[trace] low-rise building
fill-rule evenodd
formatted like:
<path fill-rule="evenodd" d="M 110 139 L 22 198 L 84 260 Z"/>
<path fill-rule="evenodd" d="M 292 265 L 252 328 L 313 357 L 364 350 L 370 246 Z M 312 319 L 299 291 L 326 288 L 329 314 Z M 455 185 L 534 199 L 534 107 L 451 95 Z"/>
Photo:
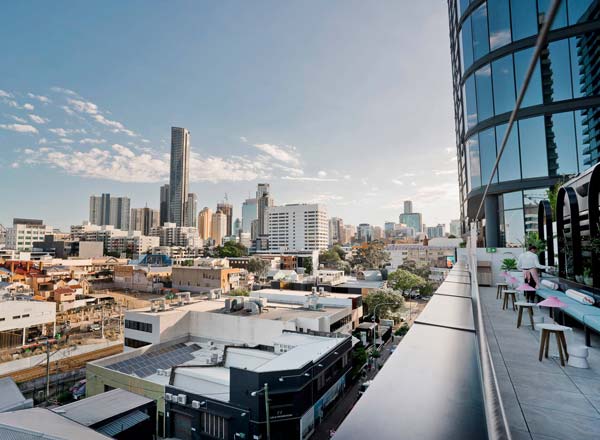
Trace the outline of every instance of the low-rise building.
<path fill-rule="evenodd" d="M 30 219 L 14 218 L 12 227 L 6 230 L 6 248 L 21 251 L 31 251 L 35 242 L 43 240 L 45 235 L 52 232 L 52 227 L 44 225 L 43 220 Z"/>
<path fill-rule="evenodd" d="M 222 267 L 192 266 L 187 266 L 177 267 L 172 268 L 172 286 L 177 289 L 197 293 L 207 293 L 216 289 L 224 293 L 240 287 L 240 275 L 241 269 Z"/>
<path fill-rule="evenodd" d="M 56 327 L 56 304 L 43 301 L 34 301 L 27 297 L 23 296 L 16 296 L 0 292 L 0 344 L 2 348 L 12 347 L 25 344 L 30 334 L 39 335 L 54 335 Z"/>

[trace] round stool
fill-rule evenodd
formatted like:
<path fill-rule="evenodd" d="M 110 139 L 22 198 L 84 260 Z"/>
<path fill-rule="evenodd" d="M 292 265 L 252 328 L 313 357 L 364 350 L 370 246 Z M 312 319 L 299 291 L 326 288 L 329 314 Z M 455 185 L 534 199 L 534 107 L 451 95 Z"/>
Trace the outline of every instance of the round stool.
<path fill-rule="evenodd" d="M 577 368 L 588 369 L 589 365 L 587 360 L 588 354 L 588 348 L 585 346 L 572 346 L 569 350 L 569 356 L 568 365 Z"/>

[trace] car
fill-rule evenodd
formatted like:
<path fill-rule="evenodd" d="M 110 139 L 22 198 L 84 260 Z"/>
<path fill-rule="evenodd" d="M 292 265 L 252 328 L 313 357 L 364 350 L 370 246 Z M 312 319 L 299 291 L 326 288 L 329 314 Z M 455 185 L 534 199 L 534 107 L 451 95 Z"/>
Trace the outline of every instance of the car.
<path fill-rule="evenodd" d="M 89 325 L 89 330 L 90 332 L 97 331 L 101 330 L 101 325 L 96 323 Z"/>

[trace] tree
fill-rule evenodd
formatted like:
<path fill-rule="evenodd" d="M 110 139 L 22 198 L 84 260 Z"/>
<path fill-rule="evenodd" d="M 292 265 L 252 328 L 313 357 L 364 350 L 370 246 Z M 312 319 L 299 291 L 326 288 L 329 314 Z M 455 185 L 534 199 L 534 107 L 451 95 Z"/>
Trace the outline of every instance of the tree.
<path fill-rule="evenodd" d="M 306 274 L 311 275 L 313 271 L 313 263 L 311 258 L 304 258 L 303 265 Z"/>
<path fill-rule="evenodd" d="M 339 256 L 341 260 L 345 260 L 346 254 L 346 253 L 342 247 L 338 244 L 336 244 L 330 249 L 335 252 L 339 255 Z"/>
<path fill-rule="evenodd" d="M 359 341 L 352 351 L 352 366 L 353 364 L 352 373 L 352 378 L 356 377 L 368 360 L 368 356 L 364 346 Z"/>
<path fill-rule="evenodd" d="M 322 251 L 319 255 L 319 264 L 325 265 L 323 267 L 337 269 L 342 262 L 339 253 L 332 249 Z"/>
<path fill-rule="evenodd" d="M 227 257 L 241 257 L 247 255 L 247 248 L 240 243 L 233 241 L 228 241 L 222 246 L 217 247 L 216 251 L 217 251 L 218 256 L 222 258 Z"/>
<path fill-rule="evenodd" d="M 355 255 L 353 257 L 352 262 L 355 267 L 366 270 L 369 269 L 377 269 L 382 267 L 386 263 L 390 261 L 390 254 L 386 251 L 383 243 L 378 241 L 374 241 L 358 248 Z"/>
<path fill-rule="evenodd" d="M 378 289 L 367 295 L 364 299 L 364 301 L 370 314 L 376 313 L 376 316 L 380 318 L 388 318 L 393 314 L 403 309 L 404 305 L 404 298 L 397 292 L 391 289 Z"/>
<path fill-rule="evenodd" d="M 388 275 L 388 284 L 392 289 L 400 291 L 404 295 L 408 294 L 412 290 L 426 286 L 426 281 L 421 277 L 406 270 L 402 269 L 398 269 Z"/>
<path fill-rule="evenodd" d="M 266 276 L 270 265 L 268 261 L 261 259 L 257 257 L 253 257 L 249 259 L 247 270 L 252 273 L 254 273 L 259 279 L 267 277 Z"/>
<path fill-rule="evenodd" d="M 416 262 L 412 260 L 404 260 L 403 264 L 399 265 L 397 269 L 405 270 L 419 276 L 424 279 L 427 280 L 432 271 L 426 266 L 421 267 L 417 266 Z"/>
<path fill-rule="evenodd" d="M 229 292 L 229 295 L 232 296 L 249 296 L 249 291 L 246 289 L 242 288 L 238 288 Z"/>

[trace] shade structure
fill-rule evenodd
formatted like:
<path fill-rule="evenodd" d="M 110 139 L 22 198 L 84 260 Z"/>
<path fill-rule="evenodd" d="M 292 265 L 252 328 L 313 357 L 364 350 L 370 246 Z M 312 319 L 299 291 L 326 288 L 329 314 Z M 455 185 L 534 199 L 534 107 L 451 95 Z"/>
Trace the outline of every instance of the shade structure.
<path fill-rule="evenodd" d="M 517 289 L 515 290 L 524 291 L 536 291 L 536 289 L 528 284 L 526 283 L 524 283 L 515 288 Z"/>
<path fill-rule="evenodd" d="M 507 278 L 507 282 L 513 285 L 515 285 L 519 283 L 519 280 L 513 276 L 511 275 L 510 274 Z"/>
<path fill-rule="evenodd" d="M 555 308 L 559 308 L 566 307 L 566 304 L 561 301 L 560 299 L 555 296 L 551 296 L 546 299 L 538 303 L 538 306 L 545 307 Z"/>

